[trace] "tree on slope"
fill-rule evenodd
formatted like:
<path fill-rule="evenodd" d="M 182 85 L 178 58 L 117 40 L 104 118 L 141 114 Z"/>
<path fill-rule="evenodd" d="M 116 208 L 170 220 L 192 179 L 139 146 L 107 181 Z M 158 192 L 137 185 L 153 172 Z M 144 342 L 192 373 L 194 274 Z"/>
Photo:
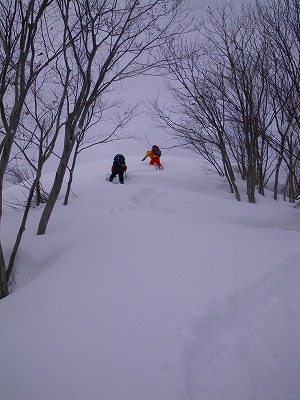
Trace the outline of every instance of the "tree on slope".
<path fill-rule="evenodd" d="M 272 107 L 274 111 L 276 123 L 272 130 L 267 133 L 266 138 L 269 144 L 277 152 L 277 161 L 275 179 L 274 198 L 277 199 L 279 179 L 282 163 L 287 170 L 286 189 L 284 195 L 289 197 L 290 202 L 294 202 L 298 193 L 299 196 L 299 175 L 300 161 L 299 154 L 300 132 L 299 102 L 300 94 L 300 32 L 299 28 L 300 20 L 300 6 L 298 0 L 268 0 L 264 2 L 257 1 L 257 18 L 259 22 L 259 27 L 261 35 L 265 36 L 270 44 L 272 51 L 266 54 L 269 60 L 268 79 Z"/>
<path fill-rule="evenodd" d="M 43 0 L 38 2 L 34 0 L 23 1 L 19 0 L 0 0 L 0 38 L 1 44 L 0 71 L 0 111 L 1 119 L 0 166 L 0 221 L 2 216 L 2 199 L 4 175 L 6 171 L 25 100 L 31 86 L 41 71 L 56 57 L 57 53 L 54 47 L 49 53 L 45 47 L 47 40 L 47 36 L 40 35 L 42 22 L 44 17 L 45 10 L 51 6 L 54 0 Z M 6 296 L 8 292 L 5 261 L 2 246 L 0 241 L 0 298 Z M 46 24 L 50 25 L 50 19 Z"/>
<path fill-rule="evenodd" d="M 66 205 L 68 204 L 76 165 L 79 154 L 92 147 L 102 144 L 131 138 L 134 138 L 127 135 L 123 135 L 123 129 L 135 116 L 137 112 L 137 105 L 131 105 L 123 109 L 121 101 L 111 103 L 103 104 L 99 107 L 101 113 L 97 116 L 92 108 L 88 114 L 85 125 L 86 125 L 87 129 L 83 128 L 76 136 L 76 143 L 73 150 L 72 159 L 68 168 L 69 178 L 63 204 Z M 109 115 L 109 120 L 105 119 L 105 121 L 108 126 L 99 133 L 94 131 L 95 128 L 98 122 L 104 122 L 104 116 L 107 112 Z M 94 122 L 90 122 L 92 118 Z"/>
<path fill-rule="evenodd" d="M 60 104 L 55 103 L 55 107 L 47 100 L 52 98 L 51 92 L 46 89 L 47 83 L 46 75 L 40 81 L 39 76 L 30 90 L 27 100 L 24 105 L 24 116 L 21 121 L 14 141 L 18 154 L 16 164 L 11 168 L 12 173 L 16 173 L 20 184 L 26 189 L 23 194 L 27 193 L 27 198 L 25 204 L 20 207 L 23 209 L 23 215 L 16 238 L 14 245 L 13 245 L 6 271 L 7 279 L 11 278 L 15 260 L 25 229 L 30 210 L 33 206 L 37 206 L 47 201 L 47 194 L 43 189 L 41 182 L 43 168 L 46 162 L 53 153 L 54 148 L 59 132 L 58 120 L 59 122 L 64 98 L 62 98 Z M 20 160 L 24 166 L 20 172 L 19 168 Z M 28 171 L 32 171 L 30 176 Z"/>
<path fill-rule="evenodd" d="M 235 195 L 236 199 L 240 201 L 240 195 L 235 182 L 235 178 L 226 145 L 228 138 L 228 133 L 224 118 L 225 112 L 221 92 L 217 89 L 219 85 L 218 74 L 211 68 L 211 64 L 207 57 L 206 49 L 200 44 L 200 40 L 188 41 L 181 40 L 167 50 L 169 62 L 167 68 L 170 78 L 167 87 L 172 96 L 173 102 L 166 108 L 162 108 L 157 101 L 152 104 L 153 115 L 159 126 L 163 128 L 187 148 L 201 155 L 220 176 L 225 176 L 229 184 L 231 190 Z"/>
<path fill-rule="evenodd" d="M 116 84 L 127 78 L 149 72 L 150 68 L 159 67 L 162 61 L 154 57 L 158 47 L 163 46 L 175 35 L 179 35 L 184 29 L 184 15 L 182 7 L 183 1 L 173 0 L 150 0 L 146 2 L 135 0 L 127 0 L 123 2 L 114 1 L 80 0 L 57 0 L 64 29 L 65 40 L 71 43 L 70 47 L 66 48 L 58 66 L 60 72 L 59 78 L 67 93 L 64 129 L 64 143 L 60 161 L 49 197 L 39 223 L 37 234 L 44 234 L 54 207 L 61 189 L 68 163 L 76 142 L 77 135 L 81 133 L 83 128 L 87 129 L 86 121 L 90 109 L 96 110 L 99 99 L 103 98 Z"/>
<path fill-rule="evenodd" d="M 163 126 L 186 146 L 201 154 L 219 173 L 221 168 L 238 200 L 240 196 L 236 185 L 232 163 L 236 163 L 242 178 L 246 181 L 248 202 L 255 203 L 255 192 L 258 187 L 259 194 L 264 194 L 264 188 L 272 173 L 274 155 L 268 135 L 275 120 L 286 109 L 293 110 L 286 96 L 273 107 L 274 99 L 279 95 L 275 92 L 281 88 L 273 77 L 281 79 L 276 70 L 280 65 L 274 57 L 277 52 L 276 41 L 272 39 L 259 17 L 257 6 L 250 5 L 242 7 L 238 12 L 232 4 L 227 3 L 208 11 L 207 20 L 199 25 L 198 35 L 194 40 L 174 42 L 167 50 L 169 62 L 167 68 L 169 75 L 168 88 L 173 100 L 172 105 L 164 108 L 155 103 L 155 111 Z M 299 64 L 299 53 L 295 33 L 293 43 L 285 40 L 285 35 L 280 35 L 282 42 L 278 49 L 293 49 L 293 57 L 288 53 L 285 58 L 291 61 L 290 74 L 295 87 L 292 99 L 298 98 L 295 94 L 299 85 L 299 70 L 293 66 Z M 282 9 L 272 20 L 277 29 L 282 26 L 278 16 L 284 15 Z M 290 170 L 295 171 L 295 159 L 286 156 Z M 281 1 L 281 7 L 287 7 L 287 2 Z M 296 26 L 295 21 L 288 20 L 291 26 Z M 298 110 L 299 102 L 294 104 L 294 110 Z M 281 76 L 284 77 L 285 70 L 281 68 Z M 293 112 L 295 126 L 297 113 Z M 267 8 L 261 15 L 268 15 Z M 292 149 L 298 149 L 293 143 Z M 276 0 L 271 0 L 273 7 Z"/>

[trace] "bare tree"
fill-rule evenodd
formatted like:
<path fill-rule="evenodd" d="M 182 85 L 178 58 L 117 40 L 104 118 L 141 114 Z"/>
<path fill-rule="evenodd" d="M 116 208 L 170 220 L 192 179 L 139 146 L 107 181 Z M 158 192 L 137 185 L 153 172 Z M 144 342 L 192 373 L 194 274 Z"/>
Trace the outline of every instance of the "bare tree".
<path fill-rule="evenodd" d="M 168 90 L 172 95 L 173 102 L 166 110 L 160 106 L 157 101 L 152 104 L 153 114 L 159 125 L 188 148 L 202 155 L 217 172 L 218 174 L 226 177 L 232 192 L 234 192 L 237 199 L 240 200 L 240 195 L 235 182 L 235 177 L 226 147 L 227 133 L 224 118 L 224 103 L 215 87 L 215 74 L 209 68 L 206 58 L 204 49 L 199 48 L 199 42 L 194 43 L 181 41 L 173 47 L 168 49 L 168 57 L 171 61 L 168 66 L 168 71 L 173 79 L 167 85 Z"/>
<path fill-rule="evenodd" d="M 300 88 L 300 34 L 299 30 L 300 12 L 299 2 L 296 0 L 268 0 L 263 3 L 257 0 L 257 19 L 259 23 L 261 34 L 266 37 L 272 50 L 268 52 L 267 56 L 269 60 L 268 80 L 272 106 L 276 121 L 275 127 L 267 133 L 266 138 L 269 144 L 277 153 L 277 162 L 275 178 L 274 197 L 277 200 L 279 177 L 280 172 L 283 162 L 288 171 L 285 189 L 285 196 L 287 195 L 290 201 L 294 203 L 299 187 L 299 175 L 296 173 L 299 165 L 299 149 L 298 145 L 300 137 L 299 104 Z"/>
<path fill-rule="evenodd" d="M 267 60 L 265 55 L 270 48 L 266 38 L 260 36 L 257 26 L 254 9 L 250 6 L 242 9 L 240 13 L 236 13 L 231 6 L 226 6 L 217 10 L 216 14 L 209 14 L 209 21 L 211 25 L 207 38 L 211 43 L 210 49 L 211 58 L 224 66 L 221 72 L 223 93 L 226 103 L 227 112 L 232 124 L 239 127 L 239 131 L 243 134 L 242 138 L 246 153 L 246 177 L 248 201 L 255 204 L 255 190 L 257 183 L 263 189 L 263 167 L 260 163 L 264 160 L 261 156 L 260 149 L 265 146 L 264 135 L 275 115 L 271 111 L 268 99 L 268 89 Z M 218 57 L 213 56 L 217 51 Z"/>
<path fill-rule="evenodd" d="M 65 117 L 64 146 L 52 189 L 39 224 L 37 234 L 44 234 L 49 220 L 60 191 L 69 160 L 75 145 L 77 134 L 87 128 L 86 122 L 91 107 L 95 106 L 98 98 L 104 98 L 109 90 L 124 79 L 147 72 L 154 67 L 159 67 L 162 61 L 154 56 L 158 47 L 165 45 L 173 36 L 178 35 L 185 30 L 184 16 L 181 5 L 183 1 L 173 0 L 151 0 L 144 4 L 136 0 L 127 0 L 123 2 L 112 1 L 66 0 L 58 0 L 59 9 L 64 26 L 64 41 L 71 43 L 71 47 L 65 49 L 60 68 L 57 72 L 67 92 L 67 97 Z"/>
<path fill-rule="evenodd" d="M 94 146 L 106 143 L 127 139 L 131 139 L 134 137 L 123 134 L 123 130 L 130 120 L 136 116 L 137 112 L 137 105 L 127 106 L 124 111 L 119 101 L 115 102 L 101 105 L 100 110 L 101 110 L 100 115 L 94 112 L 94 108 L 92 107 L 86 118 L 85 125 L 87 128 L 84 127 L 81 131 L 76 134 L 76 145 L 75 143 L 71 164 L 72 165 L 68 168 L 69 176 L 66 193 L 64 199 L 64 205 L 68 204 L 77 159 L 80 153 Z M 93 130 L 97 129 L 97 124 L 100 120 L 104 126 L 103 119 L 106 112 L 110 115 L 110 121 L 106 121 L 108 126 L 104 128 L 100 133 Z M 90 122 L 92 118 L 95 122 Z"/>
<path fill-rule="evenodd" d="M 20 118 L 26 97 L 32 84 L 41 71 L 56 57 L 56 53 L 55 49 L 49 49 L 44 47 L 47 37 L 40 35 L 40 31 L 45 11 L 53 2 L 53 0 L 43 0 L 38 2 L 33 0 L 24 1 L 18 0 L 0 0 L 0 30 L 1 52 L 0 61 L 1 65 L 0 80 L 0 100 L 1 132 L 3 135 L 0 146 L 0 220 L 2 215 L 2 203 L 3 181 Z M 8 293 L 5 262 L 1 242 L 0 244 L 0 298 L 6 296 Z"/>
<path fill-rule="evenodd" d="M 178 105 L 175 109 L 186 129 L 180 132 L 187 141 L 200 145 L 202 155 L 207 158 L 208 153 L 212 164 L 216 166 L 214 155 L 218 152 L 223 164 L 222 169 L 236 198 L 240 199 L 231 162 L 237 161 L 241 172 L 247 183 L 248 202 L 255 203 L 255 188 L 258 183 L 262 194 L 267 167 L 267 150 L 264 136 L 274 117 L 268 99 L 268 79 L 265 55 L 269 48 L 266 38 L 260 36 L 256 24 L 254 9 L 249 6 L 237 12 L 231 3 L 217 7 L 214 12 L 210 10 L 206 22 L 198 28 L 198 37 L 187 45 L 183 42 L 176 43 L 168 49 L 169 61 L 168 69 L 172 80 L 169 89 Z M 195 133 L 191 139 L 190 133 L 191 125 Z M 176 59 L 176 54 L 181 54 Z"/>
<path fill-rule="evenodd" d="M 26 225 L 30 210 L 33 204 L 34 195 L 36 197 L 35 202 L 36 206 L 47 201 L 48 194 L 43 190 L 41 182 L 42 171 L 46 162 L 52 154 L 60 129 L 59 123 L 65 97 L 61 96 L 60 103 L 54 101 L 55 107 L 53 107 L 53 97 L 44 87 L 48 85 L 44 76 L 39 82 L 35 81 L 24 104 L 24 117 L 21 121 L 15 139 L 15 145 L 19 152 L 19 157 L 22 157 L 25 163 L 21 177 L 22 181 L 21 185 L 26 185 L 27 192 L 27 198 L 24 206 L 23 215 L 7 268 L 7 278 L 9 279 L 12 273 L 16 257 Z M 33 172 L 31 179 L 26 179 L 29 170 Z M 18 172 L 18 162 L 16 166 L 13 170 Z"/>

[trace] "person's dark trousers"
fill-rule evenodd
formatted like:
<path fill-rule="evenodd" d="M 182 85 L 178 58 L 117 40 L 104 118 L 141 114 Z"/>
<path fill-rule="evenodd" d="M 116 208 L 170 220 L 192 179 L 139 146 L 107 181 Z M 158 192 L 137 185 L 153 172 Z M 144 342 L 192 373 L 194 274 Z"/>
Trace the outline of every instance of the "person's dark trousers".
<path fill-rule="evenodd" d="M 109 179 L 111 182 L 117 175 L 119 176 L 119 180 L 121 184 L 124 184 L 124 171 L 118 171 L 114 170 L 114 172 L 113 170 Z"/>

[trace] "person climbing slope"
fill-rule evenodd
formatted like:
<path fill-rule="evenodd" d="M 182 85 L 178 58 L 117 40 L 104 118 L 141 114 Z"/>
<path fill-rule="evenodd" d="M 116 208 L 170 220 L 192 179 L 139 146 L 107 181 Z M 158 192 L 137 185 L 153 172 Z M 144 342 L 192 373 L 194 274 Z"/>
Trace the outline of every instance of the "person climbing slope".
<path fill-rule="evenodd" d="M 118 175 L 119 176 L 119 180 L 121 184 L 124 184 L 124 174 L 127 169 L 127 166 L 125 161 L 125 157 L 121 154 L 117 154 L 114 158 L 112 167 L 111 168 L 111 174 L 108 180 L 111 182 L 112 182 L 114 178 Z"/>
<path fill-rule="evenodd" d="M 162 166 L 160 161 L 161 153 L 161 152 L 158 146 L 157 145 L 153 145 L 151 149 L 147 151 L 144 157 L 141 161 L 143 161 L 148 157 L 150 157 L 150 165 L 157 165 L 158 169 L 162 169 Z"/>

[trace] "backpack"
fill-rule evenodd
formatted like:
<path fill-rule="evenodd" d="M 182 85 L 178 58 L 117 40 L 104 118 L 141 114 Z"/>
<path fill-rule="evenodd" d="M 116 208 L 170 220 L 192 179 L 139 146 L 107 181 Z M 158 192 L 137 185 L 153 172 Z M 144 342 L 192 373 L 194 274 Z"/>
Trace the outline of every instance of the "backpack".
<path fill-rule="evenodd" d="M 119 168 L 123 168 L 125 165 L 125 157 L 121 154 L 117 154 L 114 158 L 113 163 L 114 167 Z"/>
<path fill-rule="evenodd" d="M 152 147 L 152 152 L 156 155 L 160 157 L 161 156 L 161 152 L 158 146 L 154 145 Z"/>

